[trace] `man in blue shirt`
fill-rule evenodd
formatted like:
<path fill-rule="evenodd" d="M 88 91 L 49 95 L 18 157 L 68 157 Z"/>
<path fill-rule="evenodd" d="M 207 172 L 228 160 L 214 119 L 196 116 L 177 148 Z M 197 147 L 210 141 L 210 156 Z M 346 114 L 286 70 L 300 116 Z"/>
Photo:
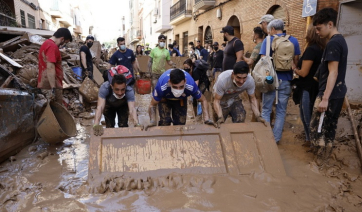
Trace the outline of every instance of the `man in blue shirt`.
<path fill-rule="evenodd" d="M 150 104 L 149 108 L 150 124 L 146 128 L 153 126 L 156 126 L 156 105 L 158 105 L 159 112 L 160 118 L 159 122 L 159 126 L 169 126 L 172 122 L 174 126 L 175 125 L 185 125 L 186 121 L 187 109 L 187 97 L 191 96 L 201 102 L 202 105 L 205 124 L 214 125 L 213 121 L 209 120 L 208 108 L 208 104 L 206 99 L 201 92 L 192 77 L 186 72 L 180 69 L 169 69 L 161 75 L 153 92 L 153 97 Z M 170 117 L 172 112 L 172 118 Z"/>
<path fill-rule="evenodd" d="M 119 47 L 119 51 L 117 51 L 114 53 L 109 61 L 108 70 L 111 69 L 111 66 L 122 65 L 128 68 L 131 72 L 133 76 L 134 79 L 135 77 L 134 70 L 139 71 L 139 67 L 138 67 L 134 53 L 131 49 L 126 48 L 125 41 L 126 40 L 122 37 L 120 37 L 117 39 L 117 43 Z M 134 81 L 129 84 L 129 85 L 133 85 L 134 83 Z"/>
<path fill-rule="evenodd" d="M 209 43 L 206 42 L 204 48 L 201 49 L 200 54 L 200 58 L 206 62 L 207 62 L 209 54 Z"/>
<path fill-rule="evenodd" d="M 276 142 L 278 143 L 282 136 L 282 131 L 283 129 L 288 101 L 291 91 L 291 86 L 290 82 L 293 78 L 293 69 L 295 68 L 298 61 L 299 60 L 300 50 L 299 44 L 297 39 L 291 36 L 290 35 L 289 41 L 293 43 L 294 47 L 294 55 L 293 59 L 292 68 L 290 71 L 276 71 L 279 82 L 279 86 L 277 90 L 278 94 L 277 96 L 275 91 L 270 91 L 266 93 L 263 93 L 262 110 L 262 118 L 270 123 L 270 115 L 272 111 L 273 103 L 276 97 L 278 97 L 276 107 L 276 117 L 273 130 L 274 137 Z M 272 45 L 274 35 L 281 36 L 285 36 L 285 33 L 283 33 L 284 28 L 284 24 L 283 20 L 279 19 L 275 19 L 269 23 L 267 27 L 270 34 Z M 259 54 L 263 57 L 266 55 L 266 38 L 263 42 Z M 270 56 L 273 56 L 273 52 L 270 48 Z"/>

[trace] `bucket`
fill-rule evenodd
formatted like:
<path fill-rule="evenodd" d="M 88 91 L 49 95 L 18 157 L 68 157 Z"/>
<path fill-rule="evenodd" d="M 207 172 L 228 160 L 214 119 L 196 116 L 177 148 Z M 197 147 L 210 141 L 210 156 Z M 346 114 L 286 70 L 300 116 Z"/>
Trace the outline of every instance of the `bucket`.
<path fill-rule="evenodd" d="M 64 107 L 55 102 L 50 102 L 41 116 L 37 125 L 37 130 L 42 139 L 48 143 L 53 144 L 64 141 L 67 138 L 76 136 L 76 126 L 73 118 Z"/>
<path fill-rule="evenodd" d="M 147 94 L 151 93 L 151 80 L 147 79 L 138 79 L 136 82 L 136 90 L 138 94 Z"/>
<path fill-rule="evenodd" d="M 72 67 L 73 72 L 77 75 L 77 79 L 80 80 L 82 80 L 82 68 L 80 67 Z"/>

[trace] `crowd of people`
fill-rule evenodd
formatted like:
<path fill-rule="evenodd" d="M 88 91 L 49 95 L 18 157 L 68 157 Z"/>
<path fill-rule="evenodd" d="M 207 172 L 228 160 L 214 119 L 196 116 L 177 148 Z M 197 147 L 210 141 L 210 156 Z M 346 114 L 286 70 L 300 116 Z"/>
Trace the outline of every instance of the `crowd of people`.
<path fill-rule="evenodd" d="M 128 119 L 129 113 L 134 120 L 135 126 L 147 129 L 153 126 L 182 125 L 186 124 L 187 98 L 192 96 L 194 108 L 201 104 L 204 123 L 218 127 L 230 116 L 233 123 L 245 122 L 246 112 L 243 105 L 241 95 L 245 90 L 252 109 L 254 121 L 262 122 L 266 126 L 272 126 L 275 142 L 279 143 L 282 136 L 288 101 L 292 93 L 294 103 L 300 104 L 300 113 L 305 131 L 305 145 L 310 147 L 319 155 L 328 156 L 332 148 L 338 119 L 346 92 L 345 78 L 348 48 L 344 38 L 336 29 L 337 12 L 330 8 L 323 8 L 313 18 L 313 24 L 308 28 L 302 53 L 298 40 L 284 30 L 284 21 L 269 14 L 262 16 L 259 25 L 253 29 L 253 40 L 256 44 L 249 58 L 245 56 L 243 42 L 235 36 L 233 26 L 226 26 L 221 29 L 225 43 L 207 42 L 202 46 L 199 40 L 196 45 L 190 41 L 186 54 L 181 55 L 176 42 L 166 46 L 166 37 L 161 34 L 156 47 L 152 49 L 138 45 L 134 52 L 126 47 L 124 38 L 117 38 L 118 49 L 109 60 L 107 76 L 99 91 L 98 102 L 94 124 L 94 135 L 100 135 L 104 132 L 100 122 L 101 114 L 105 116 L 106 127 L 114 127 L 117 113 L 119 127 L 128 127 Z M 39 63 L 39 88 L 49 89 L 55 94 L 56 89 L 61 88 L 61 80 L 62 76 L 58 75 L 58 63 L 61 59 L 53 46 L 61 45 L 71 40 L 71 34 L 60 28 L 40 49 L 39 58 L 45 52 L 48 64 Z M 136 57 L 140 55 L 149 55 L 148 70 L 145 76 L 152 79 L 152 98 L 149 108 L 150 125 L 142 126 L 138 121 L 134 103 L 135 99 L 134 84 L 139 75 L 140 67 Z M 266 73 L 265 83 L 277 82 L 277 86 L 266 91 L 257 86 L 254 72 L 260 71 L 259 67 L 267 58 L 271 59 L 276 74 L 274 78 Z M 93 74 L 89 49 L 95 39 L 89 35 L 80 51 L 80 59 L 84 77 L 92 78 Z M 213 95 L 212 103 L 215 117 L 210 116 L 207 101 L 204 95 L 205 90 L 210 90 Z M 184 61 L 182 69 L 176 68 L 170 57 L 186 56 L 189 58 Z M 174 68 L 165 71 L 166 63 Z M 159 115 L 158 124 L 156 116 L 157 106 Z M 43 82 L 44 78 L 48 82 L 46 87 Z M 274 105 L 276 109 L 273 115 Z"/>

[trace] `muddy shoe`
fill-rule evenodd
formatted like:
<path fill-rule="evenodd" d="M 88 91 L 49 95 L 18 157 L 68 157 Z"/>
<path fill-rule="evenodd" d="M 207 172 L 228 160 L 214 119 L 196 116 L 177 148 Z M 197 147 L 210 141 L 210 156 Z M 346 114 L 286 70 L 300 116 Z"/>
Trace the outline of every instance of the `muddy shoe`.
<path fill-rule="evenodd" d="M 301 145 L 304 147 L 311 147 L 311 142 L 310 141 L 306 141 Z"/>
<path fill-rule="evenodd" d="M 324 159 L 325 153 L 326 148 L 324 147 L 315 147 L 315 151 L 314 151 L 316 156 L 315 159 L 316 164 L 319 166 L 323 165 L 325 162 L 325 157 Z"/>
<path fill-rule="evenodd" d="M 327 145 L 325 149 L 324 158 L 326 160 L 328 160 L 330 158 L 333 148 L 333 144 L 331 143 L 327 143 Z"/>
<path fill-rule="evenodd" d="M 106 125 L 106 122 L 105 121 L 101 121 L 101 125 Z"/>

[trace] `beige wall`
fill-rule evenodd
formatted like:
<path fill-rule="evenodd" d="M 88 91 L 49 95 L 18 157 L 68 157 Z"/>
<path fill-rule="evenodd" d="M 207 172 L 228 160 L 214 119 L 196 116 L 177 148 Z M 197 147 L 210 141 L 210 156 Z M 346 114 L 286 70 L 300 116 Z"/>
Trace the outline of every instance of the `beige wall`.
<path fill-rule="evenodd" d="M 35 18 L 35 27 L 38 28 L 39 28 L 39 10 L 35 10 L 31 7 L 25 3 L 19 0 L 14 0 L 14 4 L 15 12 L 17 23 L 21 24 L 21 17 L 20 10 L 23 10 L 25 14 L 25 17 L 26 27 L 29 27 L 28 20 L 28 14 L 33 15 Z M 28 0 L 28 2 L 32 3 L 37 6 L 39 6 L 38 0 Z"/>
<path fill-rule="evenodd" d="M 181 44 L 183 40 L 183 32 L 188 31 L 189 36 L 188 38 L 188 42 L 193 41 L 195 42 L 195 37 L 202 36 L 202 42 L 205 35 L 205 31 L 208 26 L 210 26 L 213 34 L 213 41 L 219 42 L 219 44 L 223 43 L 223 34 L 220 32 L 222 28 L 227 25 L 229 20 L 232 16 L 236 16 L 240 25 L 240 34 L 236 36 L 240 37 L 244 44 L 245 52 L 251 52 L 255 45 L 252 40 L 253 27 L 260 26 L 258 23 L 263 15 L 268 13 L 276 4 L 282 7 L 284 11 L 286 19 L 285 20 L 287 33 L 297 38 L 302 49 L 303 49 L 306 26 L 306 18 L 301 18 L 302 10 L 303 0 L 252 0 L 254 1 L 246 0 L 233 0 L 220 7 L 212 9 L 203 14 L 199 15 L 196 19 L 192 19 L 179 25 L 173 26 L 174 38 L 179 34 L 180 38 L 180 50 L 184 51 Z M 318 9 L 325 7 L 332 7 L 337 10 L 338 0 L 322 0 L 318 2 Z M 221 20 L 216 17 L 216 12 L 218 8 L 221 8 L 222 16 Z M 203 28 L 202 34 L 198 35 L 198 30 L 201 25 Z M 225 0 L 216 0 L 215 6 L 217 5 Z M 178 1 L 173 1 L 174 3 Z"/>

